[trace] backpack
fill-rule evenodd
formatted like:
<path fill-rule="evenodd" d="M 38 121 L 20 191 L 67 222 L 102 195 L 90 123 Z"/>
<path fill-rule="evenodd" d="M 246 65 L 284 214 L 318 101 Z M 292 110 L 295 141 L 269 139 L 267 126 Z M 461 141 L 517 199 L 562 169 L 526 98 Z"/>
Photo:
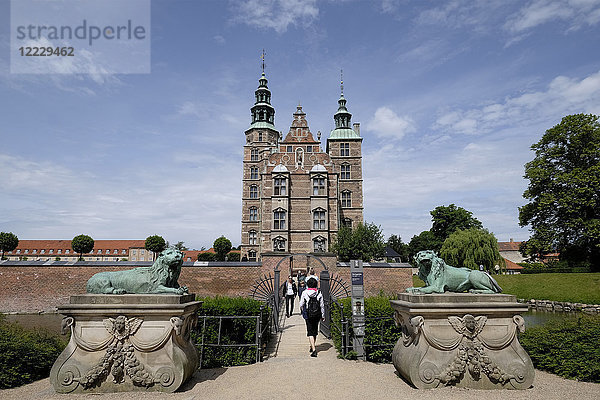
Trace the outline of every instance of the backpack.
<path fill-rule="evenodd" d="M 307 317 L 313 319 L 319 319 L 322 317 L 321 313 L 321 309 L 319 300 L 317 299 L 318 295 L 318 294 L 315 296 L 309 296 L 309 299 L 307 309 Z"/>

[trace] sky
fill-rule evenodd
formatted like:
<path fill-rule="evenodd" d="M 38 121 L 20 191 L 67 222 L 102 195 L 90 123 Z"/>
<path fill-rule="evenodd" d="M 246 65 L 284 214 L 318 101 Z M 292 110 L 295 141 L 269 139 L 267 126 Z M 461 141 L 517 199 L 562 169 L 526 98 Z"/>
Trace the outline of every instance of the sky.
<path fill-rule="evenodd" d="M 19 73 L 12 70 L 10 1 L 0 0 L 0 231 L 15 233 L 21 239 L 69 239 L 83 233 L 98 239 L 143 239 L 156 233 L 172 243 L 182 241 L 190 248 L 210 247 L 215 239 L 224 234 L 236 246 L 240 244 L 242 149 L 261 70 L 261 52 L 265 49 L 265 71 L 272 94 L 276 128 L 287 134 L 297 105 L 302 105 L 312 132 L 322 131 L 324 140 L 332 129 L 340 91 L 340 72 L 343 68 L 344 94 L 354 122 L 360 122 L 363 139 L 364 220 L 380 226 L 386 238 L 395 233 L 405 242 L 431 227 L 431 209 L 453 203 L 470 211 L 501 241 L 528 239 L 530 231 L 518 224 L 518 208 L 525 204 L 524 164 L 534 159 L 530 147 L 567 114 L 600 112 L 600 0 L 452 0 L 448 1 L 372 0 L 263 0 L 215 1 L 151 0 L 149 69 L 142 73 L 114 73 L 95 64 L 90 73 Z"/>

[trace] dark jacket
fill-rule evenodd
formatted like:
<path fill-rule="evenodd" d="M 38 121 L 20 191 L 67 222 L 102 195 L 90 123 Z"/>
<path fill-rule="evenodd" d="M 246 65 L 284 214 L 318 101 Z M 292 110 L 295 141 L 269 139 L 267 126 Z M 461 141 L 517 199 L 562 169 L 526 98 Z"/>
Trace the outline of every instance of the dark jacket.
<path fill-rule="evenodd" d="M 283 285 L 283 294 L 286 295 L 287 295 L 287 286 L 289 283 L 289 281 L 285 281 Z M 297 294 L 297 287 L 295 283 L 296 282 L 292 282 L 292 287 L 294 295 L 295 297 Z"/>

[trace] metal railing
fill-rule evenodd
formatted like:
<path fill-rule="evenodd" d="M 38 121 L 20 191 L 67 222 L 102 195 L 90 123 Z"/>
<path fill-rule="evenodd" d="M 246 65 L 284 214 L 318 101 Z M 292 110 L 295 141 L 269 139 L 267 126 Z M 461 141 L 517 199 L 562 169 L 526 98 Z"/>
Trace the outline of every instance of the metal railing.
<path fill-rule="evenodd" d="M 350 331 L 349 322 L 346 318 L 344 312 L 344 308 L 343 304 L 332 298 L 330 298 L 330 331 L 332 337 L 339 336 L 341 341 L 341 349 L 342 355 L 344 358 L 349 351 L 352 346 L 350 342 Z M 339 324 L 334 323 L 334 319 L 335 315 L 339 315 Z"/>
<path fill-rule="evenodd" d="M 344 305 L 337 301 L 331 298 L 331 328 L 332 336 L 336 336 L 340 338 L 341 344 L 340 348 L 341 354 L 344 358 L 349 352 L 354 350 L 353 343 L 353 333 L 355 328 L 362 328 L 366 330 L 375 322 L 379 321 L 384 322 L 379 325 L 379 334 L 375 334 L 371 331 L 368 337 L 369 341 L 365 340 L 364 345 L 367 354 L 372 353 L 366 349 L 388 348 L 393 349 L 396 343 L 395 337 L 390 343 L 388 338 L 384 333 L 389 324 L 396 325 L 393 316 L 386 315 L 366 317 L 365 322 L 363 326 L 353 326 L 351 318 L 348 319 L 344 314 Z M 340 321 L 336 323 L 333 321 Z"/>
<path fill-rule="evenodd" d="M 202 315 L 198 316 L 198 334 L 199 342 L 194 344 L 199 350 L 199 364 L 201 367 L 204 356 L 204 349 L 208 347 L 234 348 L 255 347 L 256 351 L 255 362 L 262 362 L 264 353 L 268 339 L 271 334 L 274 325 L 273 320 L 274 313 L 270 312 L 266 323 L 262 323 L 265 317 L 265 312 L 271 308 L 261 304 L 259 315 L 250 316 L 224 316 Z M 223 323 L 224 320 L 255 320 L 255 336 L 253 342 L 245 343 L 222 343 Z M 218 326 L 216 342 L 210 343 L 205 342 L 207 330 L 207 320 L 218 320 Z M 267 335 L 267 329 L 270 334 Z"/>

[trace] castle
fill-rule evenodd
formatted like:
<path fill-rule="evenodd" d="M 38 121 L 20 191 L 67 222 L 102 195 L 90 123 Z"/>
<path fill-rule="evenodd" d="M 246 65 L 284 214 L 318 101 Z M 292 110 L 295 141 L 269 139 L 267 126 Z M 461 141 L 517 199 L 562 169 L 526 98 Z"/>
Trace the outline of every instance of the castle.
<path fill-rule="evenodd" d="M 351 115 L 347 108 L 342 85 L 337 111 L 334 115 L 335 127 L 327 138 L 325 152 L 321 146 L 321 132 L 315 138 L 309 128 L 305 113 L 299 105 L 293 116 L 292 124 L 285 138 L 274 127 L 275 108 L 271 105 L 271 95 L 263 69 L 255 95 L 255 103 L 251 110 L 251 125 L 245 132 L 246 140 L 243 153 L 241 255 L 243 260 L 258 261 L 262 254 L 271 252 L 298 253 L 314 253 L 327 252 L 341 226 L 355 226 L 363 221 L 362 139 L 360 135 L 360 125 L 355 122 L 351 128 Z"/>

